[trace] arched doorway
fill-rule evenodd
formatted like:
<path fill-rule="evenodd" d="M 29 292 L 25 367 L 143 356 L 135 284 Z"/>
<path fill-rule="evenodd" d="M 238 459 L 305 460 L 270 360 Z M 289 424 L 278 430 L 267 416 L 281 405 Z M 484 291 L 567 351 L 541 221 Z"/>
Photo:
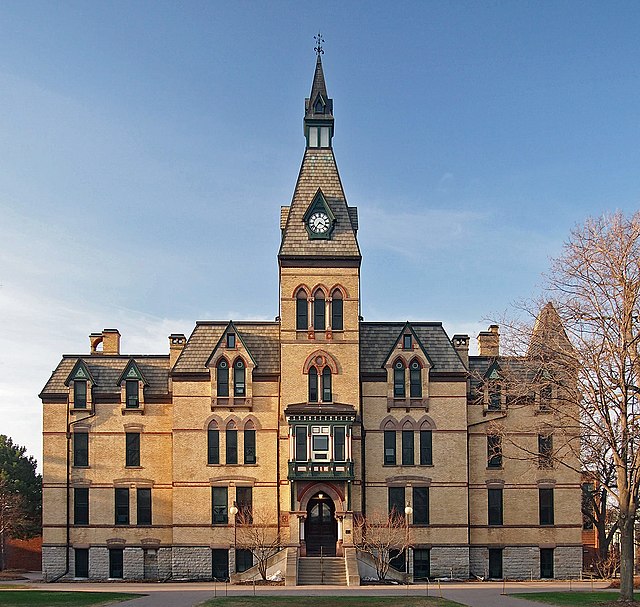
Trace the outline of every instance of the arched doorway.
<path fill-rule="evenodd" d="M 307 507 L 307 514 L 305 524 L 305 530 L 306 552 L 307 556 L 336 556 L 336 545 L 338 537 L 338 525 L 335 516 L 335 506 L 332 499 L 327 495 L 322 493 L 318 493 L 309 500 Z"/>

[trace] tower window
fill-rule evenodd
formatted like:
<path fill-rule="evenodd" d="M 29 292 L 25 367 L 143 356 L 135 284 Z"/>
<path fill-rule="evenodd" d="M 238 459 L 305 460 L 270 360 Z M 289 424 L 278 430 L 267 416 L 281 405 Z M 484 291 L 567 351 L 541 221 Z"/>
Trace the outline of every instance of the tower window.
<path fill-rule="evenodd" d="M 331 316 L 331 328 L 334 330 L 343 330 L 343 301 L 342 294 L 339 290 L 335 290 L 332 295 Z"/>
<path fill-rule="evenodd" d="M 313 325 L 315 330 L 325 330 L 325 302 L 324 295 L 321 291 L 317 291 L 314 296 L 314 321 Z"/>
<path fill-rule="evenodd" d="M 319 114 L 324 114 L 325 110 L 325 107 L 321 99 L 322 98 L 318 98 L 315 104 L 314 109 L 314 113 Z"/>
<path fill-rule="evenodd" d="M 296 330 L 308 330 L 308 307 L 307 294 L 301 289 L 296 296 Z"/>

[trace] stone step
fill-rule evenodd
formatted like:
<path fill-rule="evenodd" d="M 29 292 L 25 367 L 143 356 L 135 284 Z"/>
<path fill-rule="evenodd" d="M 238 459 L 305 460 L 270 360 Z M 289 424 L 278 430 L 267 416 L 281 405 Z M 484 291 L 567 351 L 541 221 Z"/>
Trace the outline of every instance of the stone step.
<path fill-rule="evenodd" d="M 344 559 L 340 557 L 328 557 L 324 558 L 316 557 L 302 557 L 298 559 L 298 585 L 346 585 L 346 571 Z"/>

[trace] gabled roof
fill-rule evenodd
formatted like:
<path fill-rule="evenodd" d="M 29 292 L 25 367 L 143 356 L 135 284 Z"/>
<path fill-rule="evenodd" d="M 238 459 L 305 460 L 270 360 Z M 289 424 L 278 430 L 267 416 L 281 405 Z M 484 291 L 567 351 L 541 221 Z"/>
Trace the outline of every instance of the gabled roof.
<path fill-rule="evenodd" d="M 144 375 L 137 364 L 132 357 L 129 362 L 123 371 L 118 379 L 117 383 L 119 386 L 127 379 L 135 379 L 141 381 L 146 385 L 149 385 Z"/>
<path fill-rule="evenodd" d="M 89 369 L 84 361 L 78 360 L 64 382 L 64 386 L 69 386 L 72 380 L 88 380 L 95 384 L 95 380 Z"/>
<path fill-rule="evenodd" d="M 361 322 L 360 327 L 360 367 L 361 373 L 379 373 L 383 370 L 385 362 L 399 335 L 408 323 L 404 322 Z M 433 372 L 450 373 L 468 373 L 440 322 L 411 322 L 411 328 L 420 345 L 427 354 L 432 363 Z"/>
<path fill-rule="evenodd" d="M 433 362 L 417 334 L 408 320 L 401 329 L 392 345 L 384 362 L 383 365 L 386 365 L 389 361 L 389 359 L 397 355 L 397 345 L 402 340 L 404 335 L 408 332 L 413 336 L 416 342 L 432 367 L 433 367 Z"/>
<path fill-rule="evenodd" d="M 233 321 L 230 320 L 225 328 L 216 344 L 206 362 L 206 366 L 208 367 L 212 359 L 224 341 L 227 334 L 231 332 L 235 334 L 237 338 L 242 344 L 248 355 L 256 368 L 258 367 L 258 363 L 253 356 L 243 337 L 241 332 L 238 331 Z"/>

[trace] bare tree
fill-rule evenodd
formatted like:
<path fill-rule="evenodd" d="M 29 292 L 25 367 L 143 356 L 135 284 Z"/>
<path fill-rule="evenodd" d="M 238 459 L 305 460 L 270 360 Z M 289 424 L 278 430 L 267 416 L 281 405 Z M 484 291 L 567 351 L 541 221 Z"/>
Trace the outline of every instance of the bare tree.
<path fill-rule="evenodd" d="M 237 516 L 237 534 L 236 547 L 251 551 L 263 581 L 267 579 L 268 560 L 283 548 L 282 536 L 277 526 L 273 522 L 273 515 L 264 508 L 244 508 Z"/>
<path fill-rule="evenodd" d="M 370 556 L 375 561 L 376 573 L 379 580 L 385 580 L 392 560 L 396 557 L 405 554 L 411 544 L 410 528 L 407 527 L 405 517 L 393 510 L 389 515 L 379 512 L 374 512 L 366 516 L 362 515 L 355 519 L 355 534 L 356 546 L 359 551 Z"/>
<path fill-rule="evenodd" d="M 6 540 L 22 533 L 29 522 L 25 505 L 25 501 L 22 495 L 15 492 L 10 483 L 3 475 L 0 475 L 0 570 L 5 569 L 5 554 Z"/>

